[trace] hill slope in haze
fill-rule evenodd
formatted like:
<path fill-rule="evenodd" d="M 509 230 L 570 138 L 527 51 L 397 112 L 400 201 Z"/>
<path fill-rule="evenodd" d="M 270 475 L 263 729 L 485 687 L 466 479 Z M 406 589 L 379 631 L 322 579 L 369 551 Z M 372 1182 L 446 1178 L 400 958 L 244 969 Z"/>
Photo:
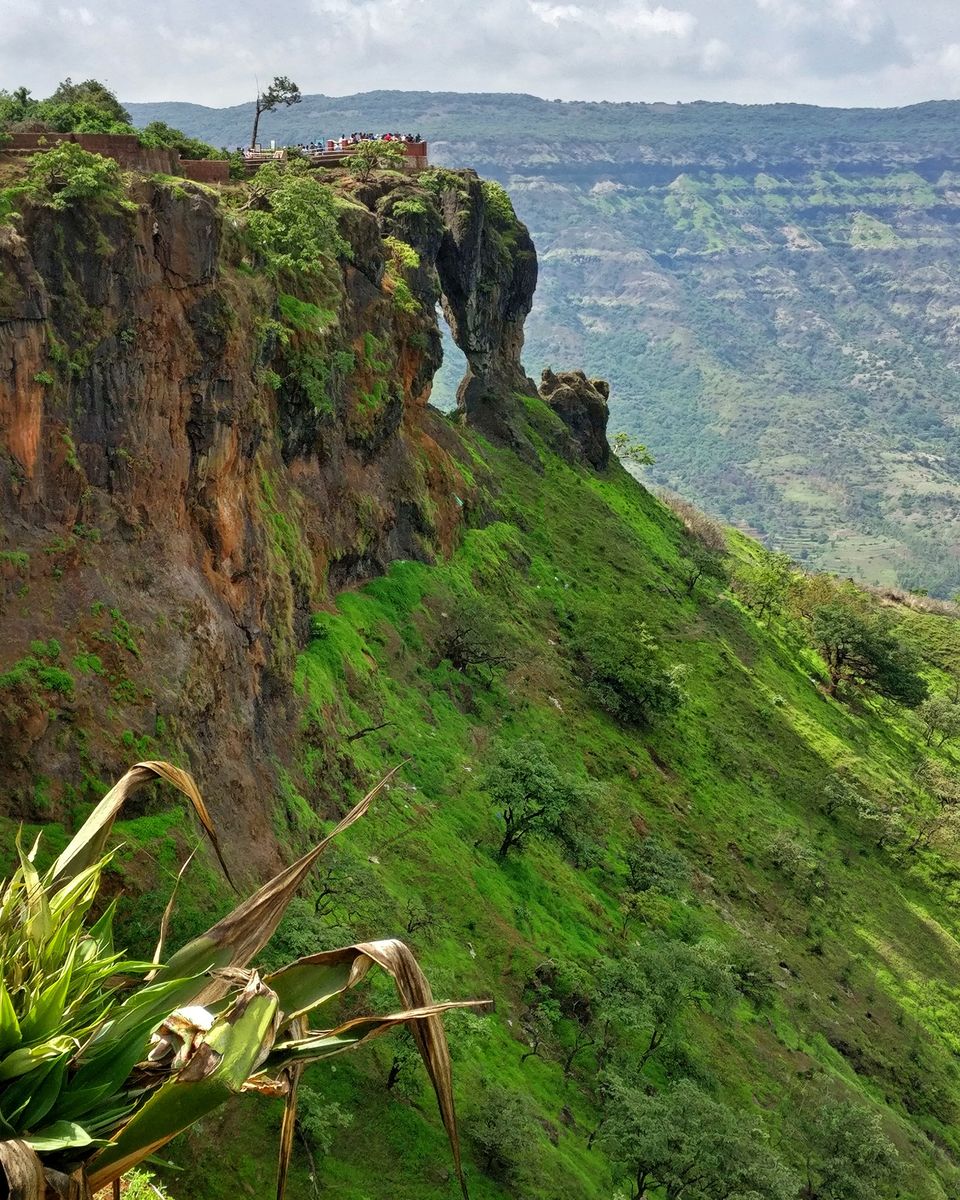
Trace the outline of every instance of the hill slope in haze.
<path fill-rule="evenodd" d="M 264 136 L 294 141 L 365 127 L 415 129 L 431 140 L 435 161 L 476 167 L 508 185 L 541 253 L 541 286 L 527 332 L 529 365 L 571 360 L 614 382 L 613 424 L 644 436 L 659 458 L 652 476 L 813 564 L 864 578 L 953 594 L 960 586 L 960 462 L 956 441 L 960 408 L 960 235 L 960 103 L 937 102 L 896 110 L 841 110 L 789 105 L 559 103 L 526 96 L 375 92 L 346 98 L 312 97 L 271 119 Z M 218 144 L 236 145 L 247 136 L 248 105 L 220 111 L 181 104 L 130 105 L 136 121 L 161 118 Z"/>

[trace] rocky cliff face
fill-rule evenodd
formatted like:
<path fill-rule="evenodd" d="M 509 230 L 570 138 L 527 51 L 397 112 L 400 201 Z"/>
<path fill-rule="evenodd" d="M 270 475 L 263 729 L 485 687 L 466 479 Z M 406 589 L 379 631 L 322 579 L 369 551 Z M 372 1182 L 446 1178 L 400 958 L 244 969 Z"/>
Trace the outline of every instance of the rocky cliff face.
<path fill-rule="evenodd" d="M 536 278 L 536 260 L 528 234 L 510 213 L 493 213 L 480 180 L 470 172 L 450 172 L 428 188 L 394 180 L 343 185 L 338 222 L 346 246 L 336 266 L 318 275 L 264 272 L 235 218 L 206 190 L 141 181 L 129 210 L 28 208 L 18 226 L 0 227 L 0 511 L 3 523 L 0 742 L 10 812 L 23 817 L 64 818 L 131 757 L 180 752 L 205 778 L 222 826 L 236 837 L 264 820 L 257 794 L 271 779 L 299 719 L 292 681 L 296 650 L 309 636 L 309 617 L 342 588 L 380 573 L 396 557 L 429 559 L 450 550 L 473 500 L 473 484 L 455 464 L 456 428 L 427 404 L 441 351 L 436 308 L 441 302 L 471 369 L 462 389 L 463 412 L 493 431 L 504 426 L 500 398 L 527 385 L 518 357 Z"/>
<path fill-rule="evenodd" d="M 526 227 L 517 222 L 504 194 L 499 192 L 500 206 L 484 203 L 483 185 L 466 190 L 448 189 L 442 197 L 445 232 L 438 261 L 443 288 L 443 307 L 455 341 L 464 353 L 469 367 L 458 393 L 458 402 L 469 418 L 494 428 L 502 414 L 505 398 L 515 392 L 535 392 L 535 387 L 526 375 L 521 362 L 525 320 L 530 311 L 537 280 L 537 258 Z"/>

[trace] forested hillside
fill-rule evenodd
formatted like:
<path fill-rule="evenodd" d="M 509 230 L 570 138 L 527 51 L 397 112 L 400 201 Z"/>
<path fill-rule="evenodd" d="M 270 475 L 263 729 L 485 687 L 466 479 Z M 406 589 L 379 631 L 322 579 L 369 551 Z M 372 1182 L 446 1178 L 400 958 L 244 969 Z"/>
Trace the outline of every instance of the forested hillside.
<path fill-rule="evenodd" d="M 646 438 L 658 459 L 651 475 L 806 561 L 866 579 L 953 594 L 960 586 L 960 465 L 957 448 L 960 285 L 957 222 L 960 211 L 960 139 L 955 101 L 896 110 L 835 110 L 796 105 L 550 103 L 533 97 L 384 92 L 338 99 L 311 97 L 265 125 L 265 136 L 294 141 L 372 126 L 417 130 L 431 140 L 436 161 L 473 166 L 506 183 L 541 252 L 541 288 L 526 332 L 530 365 L 572 360 L 614 382 L 613 423 Z M 217 143 L 234 146 L 247 136 L 248 111 L 171 104 L 130 106 L 139 123 L 160 117 Z"/>

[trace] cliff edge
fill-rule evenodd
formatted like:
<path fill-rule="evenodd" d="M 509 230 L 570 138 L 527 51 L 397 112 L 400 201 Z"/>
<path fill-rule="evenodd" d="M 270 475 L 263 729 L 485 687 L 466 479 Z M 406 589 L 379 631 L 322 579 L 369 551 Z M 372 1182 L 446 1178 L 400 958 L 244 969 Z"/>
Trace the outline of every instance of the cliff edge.
<path fill-rule="evenodd" d="M 379 574 L 396 558 L 428 560 L 450 552 L 475 499 L 475 480 L 458 464 L 456 424 L 429 407 L 430 385 L 441 359 L 440 306 L 470 367 L 459 392 L 462 418 L 518 446 L 515 392 L 536 393 L 519 360 L 537 275 L 534 247 L 503 191 L 467 171 L 433 171 L 415 180 L 387 172 L 361 182 L 343 175 L 329 188 L 305 177 L 268 171 L 229 194 L 162 177 L 140 178 L 114 194 L 64 201 L 60 192 L 21 195 L 19 217 L 0 226 L 0 504 L 3 537 L 0 741 L 10 816 L 66 820 L 129 757 L 179 753 L 203 776 L 228 837 L 263 824 L 257 794 L 270 785 L 299 716 L 292 683 L 296 651 L 308 639 L 311 615 L 342 589 Z"/>

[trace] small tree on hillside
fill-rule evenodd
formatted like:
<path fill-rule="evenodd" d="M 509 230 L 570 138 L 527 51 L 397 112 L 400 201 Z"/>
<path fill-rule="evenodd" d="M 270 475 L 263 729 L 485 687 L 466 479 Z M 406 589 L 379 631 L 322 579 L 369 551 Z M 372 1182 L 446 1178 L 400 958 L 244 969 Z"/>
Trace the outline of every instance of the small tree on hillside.
<path fill-rule="evenodd" d="M 816 609 L 843 596 L 856 596 L 856 591 L 850 583 L 841 583 L 833 576 L 825 572 L 801 572 L 793 575 L 789 591 L 788 608 L 794 616 L 809 620 Z"/>
<path fill-rule="evenodd" d="M 945 693 L 937 693 L 926 700 L 917 710 L 924 732 L 925 743 L 940 748 L 947 742 L 960 737 L 960 705 Z"/>
<path fill-rule="evenodd" d="M 785 553 L 764 553 L 758 561 L 744 565 L 737 573 L 734 580 L 734 589 L 744 604 L 760 619 L 782 611 L 791 587 L 795 569 L 791 559 Z"/>
<path fill-rule="evenodd" d="M 625 432 L 619 432 L 612 437 L 611 447 L 615 455 L 622 461 L 631 462 L 638 466 L 653 465 L 656 461 L 646 445 Z"/>
<path fill-rule="evenodd" d="M 757 1119 L 733 1111 L 711 1099 L 688 1080 L 682 1080 L 667 1092 L 651 1095 L 641 1086 L 612 1073 L 603 1081 L 604 1119 L 599 1140 L 613 1161 L 631 1179 L 639 1199 L 660 1188 L 668 1200 L 731 1200 L 736 1197 L 758 1200 L 789 1200 L 796 1195 L 796 1182 L 770 1148 L 764 1130 Z"/>
<path fill-rule="evenodd" d="M 769 866 L 776 870 L 805 901 L 810 901 L 814 896 L 823 892 L 826 886 L 826 879 L 820 858 L 813 848 L 803 839 L 793 835 L 786 829 L 781 829 L 766 841 L 763 856 Z"/>
<path fill-rule="evenodd" d="M 472 1110 L 468 1112 L 464 1121 L 465 1130 L 473 1146 L 481 1170 L 490 1177 L 516 1186 L 535 1167 L 537 1156 L 538 1126 L 533 1105 L 525 1094 L 491 1082 L 484 1086 Z"/>
<path fill-rule="evenodd" d="M 960 823 L 960 776 L 948 770 L 936 759 L 924 759 L 914 771 L 914 779 L 919 789 L 919 799 L 914 814 L 914 837 L 906 849 L 913 851 L 931 844 L 938 836 L 951 831 L 955 833 Z"/>
<path fill-rule="evenodd" d="M 295 1128 L 307 1153 L 314 1176 L 317 1168 L 317 1158 L 323 1159 L 329 1152 L 340 1130 L 352 1124 L 355 1115 L 334 1101 L 326 1101 L 320 1092 L 301 1082 L 298 1091 L 298 1103 L 295 1121 Z"/>
<path fill-rule="evenodd" d="M 347 168 L 359 179 L 363 182 L 367 181 L 375 169 L 402 169 L 406 160 L 406 153 L 402 144 L 394 141 L 369 140 L 360 142 L 355 146 L 352 153 L 345 161 Z"/>
<path fill-rule="evenodd" d="M 834 772 L 816 786 L 820 807 L 827 816 L 834 817 L 845 815 L 861 815 L 867 803 L 861 791 L 841 774 Z"/>
<path fill-rule="evenodd" d="M 618 896 L 621 915 L 621 936 L 627 936 L 631 922 L 637 919 L 649 924 L 657 921 L 658 915 L 669 912 L 669 902 L 685 895 L 690 885 L 690 870 L 688 862 L 679 851 L 655 836 L 650 836 L 629 846 L 625 855 L 627 870 L 626 886 Z"/>
<path fill-rule="evenodd" d="M 503 834 L 497 857 L 504 861 L 511 849 L 522 849 L 531 837 L 556 831 L 565 815 L 578 799 L 581 785 L 575 780 L 563 774 L 550 759 L 543 744 L 534 740 L 523 740 L 501 749 L 483 776 L 483 785 L 503 825 Z"/>
<path fill-rule="evenodd" d="M 277 76 L 265 91 L 258 91 L 255 103 L 255 112 L 250 144 L 251 148 L 256 147 L 260 117 L 263 113 L 273 111 L 280 106 L 289 107 L 294 104 L 301 102 L 302 96 L 298 85 L 285 76 Z"/>
<path fill-rule="evenodd" d="M 521 1057 L 521 1063 L 530 1057 L 543 1057 L 543 1042 L 549 1040 L 561 1049 L 564 1074 L 569 1074 L 575 1059 L 596 1042 L 598 1030 L 594 1022 L 594 1001 L 596 993 L 596 980 L 593 974 L 570 961 L 548 961 L 539 966 L 525 989 L 526 1007 L 522 1021 L 531 1048 Z"/>
<path fill-rule="evenodd" d="M 893 1194 L 900 1173 L 897 1150 L 885 1135 L 878 1114 L 848 1100 L 837 1100 L 816 1096 L 800 1114 L 808 1143 L 804 1157 L 804 1184 L 801 1190 L 802 1200 L 873 1200 Z"/>
<path fill-rule="evenodd" d="M 521 1054 L 521 1064 L 531 1057 L 543 1058 L 544 1044 L 553 1040 L 556 1028 L 562 1018 L 558 1001 L 554 998 L 548 986 L 534 990 L 527 988 L 526 1005 L 519 1020 L 529 1048 Z"/>
<path fill-rule="evenodd" d="M 686 537 L 684 579 L 688 595 L 692 594 L 698 582 L 704 575 L 721 577 L 725 574 L 724 560 L 728 553 L 726 534 L 722 524 L 685 499 L 665 490 L 657 493 L 659 498 L 682 522 Z"/>
<path fill-rule="evenodd" d="M 735 987 L 729 963 L 710 942 L 693 945 L 656 936 L 637 943 L 621 956 L 602 960 L 597 970 L 598 985 L 595 1009 L 599 1029 L 598 1056 L 602 1063 L 616 1050 L 640 1068 L 664 1046 L 688 1011 L 695 1008 L 720 1014 L 728 1010 L 735 996 Z"/>
<path fill-rule="evenodd" d="M 690 867 L 685 857 L 676 849 L 654 834 L 628 846 L 625 859 L 631 891 L 639 893 L 654 890 L 666 896 L 675 897 L 681 896 L 688 890 L 690 882 Z"/>
<path fill-rule="evenodd" d="M 485 667 L 488 671 L 511 668 L 516 661 L 517 651 L 516 639 L 500 618 L 495 608 L 486 600 L 478 596 L 455 597 L 445 594 L 438 601 L 440 627 L 435 642 L 435 649 L 439 659 L 449 661 L 456 671 L 463 672 L 476 667 Z"/>
<path fill-rule="evenodd" d="M 903 832 L 903 798 L 895 792 L 883 790 L 878 793 L 863 790 L 862 786 L 838 773 L 833 773 L 816 784 L 816 796 L 820 807 L 825 814 L 833 819 L 845 818 L 860 822 L 868 835 L 875 838 L 877 848 L 881 849 L 890 842 L 899 839 Z M 814 856 L 813 877 L 819 873 L 819 860 Z"/>
<path fill-rule="evenodd" d="M 683 686 L 686 671 L 677 664 L 670 664 L 644 623 L 627 619 L 613 610 L 587 610 L 578 618 L 571 642 L 578 659 L 587 691 L 600 707 L 626 724 L 648 725 L 675 712 L 686 698 Z"/>
<path fill-rule="evenodd" d="M 723 576 L 722 556 L 697 543 L 691 547 L 685 562 L 684 573 L 684 579 L 687 594 L 692 595 L 697 585 L 704 576 Z"/>
<path fill-rule="evenodd" d="M 882 616 L 855 609 L 852 605 L 838 601 L 821 606 L 814 611 L 810 624 L 813 641 L 824 657 L 829 674 L 829 695 L 836 695 L 842 685 L 869 690 L 913 708 L 926 699 L 928 688 L 919 671 L 917 656 L 894 636 L 888 622 Z"/>

